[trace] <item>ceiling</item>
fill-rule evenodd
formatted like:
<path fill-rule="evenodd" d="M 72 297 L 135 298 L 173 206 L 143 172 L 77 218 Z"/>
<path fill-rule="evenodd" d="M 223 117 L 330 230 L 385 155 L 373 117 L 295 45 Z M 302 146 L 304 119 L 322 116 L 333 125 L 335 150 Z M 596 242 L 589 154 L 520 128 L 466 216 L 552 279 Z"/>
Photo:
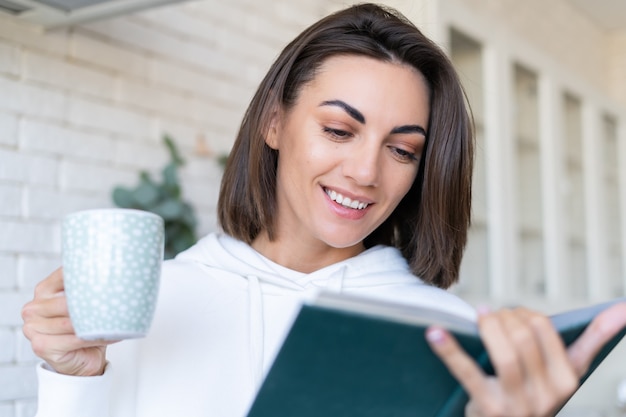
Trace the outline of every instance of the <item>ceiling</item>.
<path fill-rule="evenodd" d="M 177 2 L 182 0 L 0 0 L 0 11 L 8 12 L 23 18 L 50 26 L 69 24 L 113 15 L 158 5 Z M 566 0 L 573 6 L 589 17 L 594 22 L 607 31 L 626 31 L 626 0 Z"/>
<path fill-rule="evenodd" d="M 626 31 L 626 0 L 568 0 L 572 5 L 584 13 L 593 21 L 606 30 L 611 31 Z"/>
<path fill-rule="evenodd" d="M 0 15 L 6 15 L 32 22 L 47 28 L 52 28 L 106 18 L 173 3 L 185 0 L 0 0 Z"/>

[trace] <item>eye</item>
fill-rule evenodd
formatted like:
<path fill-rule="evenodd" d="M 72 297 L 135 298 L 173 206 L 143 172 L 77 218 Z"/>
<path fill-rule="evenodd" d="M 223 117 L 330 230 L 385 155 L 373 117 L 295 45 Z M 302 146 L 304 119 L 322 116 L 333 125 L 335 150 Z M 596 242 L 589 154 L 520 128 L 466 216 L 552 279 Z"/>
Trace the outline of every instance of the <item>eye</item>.
<path fill-rule="evenodd" d="M 338 140 L 343 140 L 353 137 L 352 133 L 349 132 L 344 130 L 327 127 L 323 127 L 323 132 L 329 136 L 333 139 Z"/>
<path fill-rule="evenodd" d="M 391 146 L 389 147 L 395 157 L 399 160 L 403 162 L 410 162 L 417 161 L 417 157 L 416 154 L 401 148 Z"/>

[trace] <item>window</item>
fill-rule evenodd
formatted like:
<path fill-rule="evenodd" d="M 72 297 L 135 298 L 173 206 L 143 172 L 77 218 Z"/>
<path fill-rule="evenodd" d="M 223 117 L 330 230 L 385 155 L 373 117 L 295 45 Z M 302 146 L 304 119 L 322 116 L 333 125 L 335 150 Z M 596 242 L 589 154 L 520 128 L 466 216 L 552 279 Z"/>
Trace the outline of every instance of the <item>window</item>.
<path fill-rule="evenodd" d="M 563 155 L 565 159 L 565 171 L 563 187 L 564 195 L 564 212 L 566 243 L 566 279 L 567 287 L 570 291 L 570 295 L 576 298 L 584 298 L 588 295 L 587 280 L 587 251 L 585 201 L 582 143 L 583 126 L 582 119 L 582 107 L 580 99 L 569 93 L 565 93 L 562 98 L 563 124 Z"/>
<path fill-rule="evenodd" d="M 460 77 L 468 98 L 473 113 L 476 132 L 476 138 L 475 161 L 473 177 L 472 225 L 469 231 L 468 241 L 461 268 L 461 281 L 457 289 L 461 293 L 470 293 L 474 295 L 489 295 L 489 290 L 487 221 L 486 173 L 484 157 L 484 123 L 482 47 L 478 42 L 456 30 L 450 29 L 450 57 Z"/>
<path fill-rule="evenodd" d="M 624 284 L 622 278 L 624 273 L 622 261 L 622 241 L 621 234 L 623 218 L 621 218 L 619 184 L 618 162 L 617 125 L 616 119 L 608 115 L 604 115 L 602 119 L 602 136 L 604 145 L 603 164 L 604 171 L 602 177 L 604 186 L 603 195 L 604 203 L 600 205 L 605 209 L 603 216 L 608 248 L 608 260 L 607 271 L 609 275 L 608 280 L 611 286 L 611 293 L 615 296 L 620 296 L 624 294 Z"/>
<path fill-rule="evenodd" d="M 517 281 L 520 289 L 523 293 L 531 295 L 543 295 L 545 291 L 544 240 L 543 228 L 541 167 L 539 139 L 539 127 L 538 76 L 532 71 L 516 63 L 513 68 L 513 87 L 515 159 L 515 188 L 517 215 L 516 235 L 518 248 L 517 254 L 518 260 Z"/>

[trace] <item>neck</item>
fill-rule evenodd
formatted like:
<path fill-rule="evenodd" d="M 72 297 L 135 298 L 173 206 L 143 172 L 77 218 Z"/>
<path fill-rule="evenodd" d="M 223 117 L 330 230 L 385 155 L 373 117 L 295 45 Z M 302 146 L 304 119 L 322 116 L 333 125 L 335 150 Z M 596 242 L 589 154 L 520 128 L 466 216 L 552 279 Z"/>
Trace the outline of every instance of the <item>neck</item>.
<path fill-rule="evenodd" d="M 280 265 L 293 270 L 304 273 L 311 273 L 330 265 L 348 259 L 357 255 L 365 250 L 363 243 L 361 242 L 353 246 L 342 248 L 336 248 L 319 241 L 313 242 L 305 242 L 298 239 L 286 239 L 278 237 L 271 241 L 267 233 L 263 232 L 252 242 L 251 246 L 258 252 L 267 258 Z"/>

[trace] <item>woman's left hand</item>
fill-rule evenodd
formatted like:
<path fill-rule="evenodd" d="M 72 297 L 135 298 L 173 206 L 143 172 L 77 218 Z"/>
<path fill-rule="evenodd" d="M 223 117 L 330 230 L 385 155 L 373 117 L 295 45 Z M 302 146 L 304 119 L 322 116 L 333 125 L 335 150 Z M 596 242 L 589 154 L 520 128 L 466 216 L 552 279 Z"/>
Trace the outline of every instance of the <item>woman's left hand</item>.
<path fill-rule="evenodd" d="M 479 315 L 478 324 L 483 341 L 488 351 L 497 376 L 487 376 L 463 350 L 450 334 L 439 328 L 430 328 L 427 334 L 431 347 L 468 392 L 470 400 L 466 409 L 466 417 L 544 417 L 553 416 L 578 388 L 579 380 L 586 372 L 594 357 L 605 344 L 626 325 L 626 302 L 608 308 L 596 317 L 581 336 L 568 349 L 564 346 L 559 336 L 546 316 L 521 308 L 511 310 L 507 309 Z"/>

